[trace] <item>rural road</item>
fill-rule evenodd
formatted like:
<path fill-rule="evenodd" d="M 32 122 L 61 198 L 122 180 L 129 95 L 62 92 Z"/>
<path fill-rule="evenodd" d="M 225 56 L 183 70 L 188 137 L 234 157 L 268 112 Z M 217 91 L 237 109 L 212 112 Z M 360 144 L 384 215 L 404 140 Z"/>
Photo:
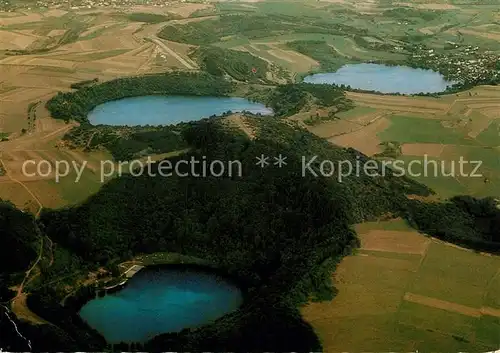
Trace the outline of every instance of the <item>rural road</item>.
<path fill-rule="evenodd" d="M 191 70 L 195 70 L 196 68 L 194 67 L 184 59 L 177 54 L 176 52 L 171 49 L 166 45 L 160 39 L 153 37 L 149 37 L 150 41 L 151 40 L 161 48 L 165 53 L 170 55 L 177 59 L 180 62 L 187 68 Z"/>

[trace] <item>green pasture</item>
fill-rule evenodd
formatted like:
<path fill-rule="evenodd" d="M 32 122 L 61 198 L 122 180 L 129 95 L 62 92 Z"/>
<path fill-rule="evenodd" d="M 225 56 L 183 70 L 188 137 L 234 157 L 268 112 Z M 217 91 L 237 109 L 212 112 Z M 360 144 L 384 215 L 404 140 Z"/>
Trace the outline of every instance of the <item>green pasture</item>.
<path fill-rule="evenodd" d="M 481 145 L 490 146 L 500 146 L 500 119 L 499 119 L 490 123 L 490 124 L 487 129 L 483 130 L 476 138 L 476 139 Z"/>
<path fill-rule="evenodd" d="M 500 265 L 500 259 L 486 256 L 480 256 L 473 252 L 460 249 L 444 244 L 436 243 L 430 246 L 409 291 L 416 294 L 427 296 L 446 301 L 450 301 L 459 304 L 474 308 L 480 308 L 484 303 L 484 296 L 487 294 L 490 281 L 495 277 Z"/>
<path fill-rule="evenodd" d="M 446 144 L 469 145 L 477 145 L 477 142 L 467 136 L 457 129 L 444 127 L 439 120 L 426 119 L 399 115 L 395 115 L 388 118 L 392 124 L 385 130 L 377 134 L 382 141 L 396 141 L 402 143 L 437 143 Z"/>
<path fill-rule="evenodd" d="M 450 352 L 485 352 L 497 349 L 500 345 L 500 318 L 487 315 L 469 316 L 463 313 L 411 302 L 404 299 L 404 293 L 408 292 L 467 306 L 474 310 L 486 305 L 500 310 L 500 258 L 487 256 L 434 241 L 431 241 L 425 254 L 421 255 L 375 251 L 359 250 L 358 254 L 350 258 L 342 273 L 343 282 L 341 290 L 343 294 L 342 305 L 353 305 L 351 316 L 333 317 L 311 323 L 326 346 L 339 347 L 347 351 L 399 351 Z M 356 226 L 357 233 L 364 233 L 371 230 L 401 230 L 403 237 L 405 231 L 411 230 L 404 220 L 396 220 L 364 223 Z M 363 302 L 357 303 L 354 298 L 364 298 Z M 340 312 L 350 312 L 343 306 Z M 331 310 L 335 313 L 335 303 Z"/>
<path fill-rule="evenodd" d="M 377 111 L 377 109 L 375 108 L 359 106 L 357 106 L 352 109 L 347 111 L 336 114 L 336 116 L 342 119 L 349 120 L 349 119 L 373 113 Z"/>

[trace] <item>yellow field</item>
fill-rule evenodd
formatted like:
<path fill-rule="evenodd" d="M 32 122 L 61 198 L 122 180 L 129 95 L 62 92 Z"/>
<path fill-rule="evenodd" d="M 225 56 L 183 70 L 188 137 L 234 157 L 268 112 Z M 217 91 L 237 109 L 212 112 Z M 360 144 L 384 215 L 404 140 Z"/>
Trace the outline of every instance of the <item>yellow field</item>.
<path fill-rule="evenodd" d="M 311 324 L 322 340 L 325 352 L 366 351 L 458 351 L 483 352 L 498 349 L 500 342 L 500 301 L 495 298 L 500 298 L 500 258 L 481 255 L 428 238 L 410 229 L 400 219 L 386 222 L 361 224 L 357 228 L 362 244 L 357 254 L 344 258 L 334 275 L 333 282 L 340 292 L 332 301 L 308 304 L 302 310 L 303 318 Z"/>
<path fill-rule="evenodd" d="M 361 127 L 353 132 L 340 135 L 329 139 L 329 141 L 337 145 L 345 147 L 352 147 L 367 155 L 371 156 L 377 153 L 381 152 L 380 146 L 381 140 L 377 137 L 378 132 L 382 131 L 389 126 L 389 121 L 381 115 L 380 118 L 367 125 L 366 127 Z"/>

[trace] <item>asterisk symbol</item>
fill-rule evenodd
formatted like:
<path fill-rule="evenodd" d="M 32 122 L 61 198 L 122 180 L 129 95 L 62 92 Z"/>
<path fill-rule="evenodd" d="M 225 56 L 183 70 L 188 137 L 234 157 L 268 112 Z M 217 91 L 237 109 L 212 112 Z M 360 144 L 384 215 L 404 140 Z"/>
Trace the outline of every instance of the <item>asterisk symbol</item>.
<path fill-rule="evenodd" d="M 284 156 L 283 157 L 280 153 L 279 156 L 273 158 L 277 161 L 273 164 L 276 165 L 280 168 L 285 165 L 287 165 L 288 164 L 284 161 L 288 158 Z"/>
<path fill-rule="evenodd" d="M 270 164 L 269 163 L 267 160 L 270 158 L 268 157 L 267 157 L 262 154 L 260 157 L 256 157 L 256 159 L 259 161 L 255 164 L 258 165 L 262 168 Z"/>

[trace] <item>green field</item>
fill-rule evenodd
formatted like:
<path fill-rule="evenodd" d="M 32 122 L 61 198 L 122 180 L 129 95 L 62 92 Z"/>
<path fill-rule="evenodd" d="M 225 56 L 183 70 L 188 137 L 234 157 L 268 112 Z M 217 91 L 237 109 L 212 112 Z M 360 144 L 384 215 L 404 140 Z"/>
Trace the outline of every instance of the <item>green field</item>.
<path fill-rule="evenodd" d="M 488 287 L 491 280 L 493 280 L 499 268 L 500 263 L 498 258 L 483 256 L 442 244 L 434 244 L 430 246 L 415 278 L 408 290 L 416 294 L 428 296 L 439 299 L 449 301 L 463 305 L 476 308 L 480 307 L 485 304 L 484 299 L 488 292 Z M 500 294 L 500 293 L 488 293 L 491 294 Z"/>
<path fill-rule="evenodd" d="M 477 141 L 483 145 L 495 147 L 500 145 L 499 137 L 500 135 L 499 130 L 500 132 L 500 120 L 494 120 L 488 127 L 488 128 L 481 132 L 476 138 Z"/>
<path fill-rule="evenodd" d="M 395 141 L 403 143 L 438 143 L 445 144 L 468 145 L 476 145 L 477 143 L 473 139 L 467 138 L 462 132 L 455 129 L 444 127 L 439 120 L 435 120 L 403 116 L 391 116 L 390 119 L 391 124 L 389 128 L 378 135 L 382 141 Z"/>
<path fill-rule="evenodd" d="M 313 304 L 303 309 L 303 314 L 318 333 L 327 351 L 454 351 L 483 352 L 498 349 L 500 342 L 500 318 L 488 315 L 461 313 L 460 309 L 433 307 L 432 303 L 424 304 L 406 300 L 405 294 L 409 293 L 467 307 L 472 312 L 477 311 L 482 307 L 500 308 L 500 258 L 486 256 L 454 247 L 432 240 L 423 255 L 392 251 L 382 248 L 376 251 L 361 248 L 356 255 L 345 258 L 337 271 L 339 278 L 335 283 L 340 292 L 332 302 Z M 402 220 L 366 223 L 355 227 L 363 240 L 369 231 L 376 231 L 382 236 L 384 232 L 395 231 L 401 242 L 407 244 L 425 240 L 424 235 L 411 235 L 415 238 L 410 243 L 406 239 L 412 230 Z"/>
<path fill-rule="evenodd" d="M 456 178 L 452 176 L 445 176 L 441 173 L 442 169 L 441 165 L 444 164 L 446 173 L 451 171 L 445 167 L 452 161 L 438 158 L 427 157 L 428 164 L 427 173 L 425 169 L 425 161 L 423 156 L 411 156 L 407 155 L 405 156 L 399 156 L 398 159 L 403 161 L 409 171 L 416 180 L 430 187 L 442 197 L 445 198 L 461 195 L 468 193 L 467 186 L 462 183 Z M 437 168 L 434 167 L 433 161 L 437 162 Z M 458 165 L 458 159 L 456 162 Z"/>
<path fill-rule="evenodd" d="M 336 114 L 339 118 L 349 120 L 347 119 L 353 118 L 358 116 L 362 116 L 367 114 L 374 113 L 378 110 L 368 107 L 362 107 L 358 106 L 350 110 Z"/>

